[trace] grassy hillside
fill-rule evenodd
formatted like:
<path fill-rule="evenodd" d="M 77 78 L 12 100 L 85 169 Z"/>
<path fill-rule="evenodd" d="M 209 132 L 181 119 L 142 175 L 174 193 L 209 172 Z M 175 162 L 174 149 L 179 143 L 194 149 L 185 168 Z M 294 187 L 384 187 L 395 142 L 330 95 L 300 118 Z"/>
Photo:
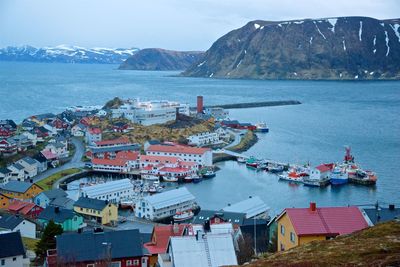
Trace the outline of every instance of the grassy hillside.
<path fill-rule="evenodd" d="M 263 258 L 252 263 L 248 266 L 258 267 L 265 266 L 294 266 L 298 267 L 319 266 L 400 266 L 400 222 L 387 222 L 347 236 L 343 236 L 330 240 L 319 242 L 314 242 L 283 252 L 267 255 Z"/>

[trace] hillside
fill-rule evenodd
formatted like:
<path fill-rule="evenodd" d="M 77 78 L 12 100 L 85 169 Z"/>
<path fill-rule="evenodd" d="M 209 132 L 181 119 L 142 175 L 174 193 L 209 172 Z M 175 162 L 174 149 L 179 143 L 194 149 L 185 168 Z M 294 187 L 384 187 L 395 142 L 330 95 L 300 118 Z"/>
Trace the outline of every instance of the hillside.
<path fill-rule="evenodd" d="M 160 49 L 152 48 L 144 49 L 133 55 L 126 60 L 120 65 L 119 69 L 126 70 L 183 70 L 187 68 L 202 57 L 203 52 L 193 51 L 175 51 Z"/>
<path fill-rule="evenodd" d="M 347 236 L 342 236 L 328 241 L 314 242 L 283 252 L 274 254 L 263 259 L 258 260 L 248 265 L 249 267 L 274 266 L 297 266 L 301 267 L 312 266 L 400 266 L 400 222 L 387 222 L 361 231 Z"/>
<path fill-rule="evenodd" d="M 199 60 L 182 73 L 183 76 L 200 77 L 230 78 L 272 79 L 400 79 L 400 19 L 380 20 L 367 17 L 337 17 L 339 18 L 311 19 L 272 22 L 259 20 L 250 22 L 241 28 L 231 31 L 217 40 L 205 54 L 203 59 Z"/>
<path fill-rule="evenodd" d="M 139 50 L 136 48 L 127 49 L 119 48 L 87 48 L 75 46 L 59 45 L 60 46 L 37 48 L 30 46 L 23 46 L 17 47 L 11 46 L 0 49 L 0 61 L 20 61 L 41 62 L 54 63 L 52 62 L 63 63 L 90 63 L 113 64 L 119 64 Z"/>

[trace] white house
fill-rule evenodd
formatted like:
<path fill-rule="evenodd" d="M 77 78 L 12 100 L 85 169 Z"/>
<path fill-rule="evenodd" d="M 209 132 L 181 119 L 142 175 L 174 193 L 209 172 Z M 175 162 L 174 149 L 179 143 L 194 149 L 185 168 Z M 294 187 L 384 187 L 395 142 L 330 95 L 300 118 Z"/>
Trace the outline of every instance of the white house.
<path fill-rule="evenodd" d="M 43 126 L 46 130 L 50 131 L 48 132 L 49 136 L 55 136 L 57 133 L 57 128 L 52 126 L 48 124 L 44 124 Z"/>
<path fill-rule="evenodd" d="M 85 136 L 85 134 L 86 126 L 80 123 L 75 125 L 71 128 L 71 133 L 72 135 L 77 137 L 81 137 Z"/>
<path fill-rule="evenodd" d="M 189 144 L 199 146 L 211 145 L 220 143 L 220 140 L 218 134 L 215 132 L 203 132 L 193 135 L 191 135 L 187 138 L 189 142 Z"/>
<path fill-rule="evenodd" d="M 171 156 L 178 157 L 187 162 L 195 162 L 202 166 L 212 166 L 212 153 L 211 149 L 207 148 L 200 148 L 182 145 L 177 144 L 173 143 L 162 143 L 164 144 L 152 145 L 148 146 L 145 151 L 146 155 L 161 156 Z"/>
<path fill-rule="evenodd" d="M 133 185 L 129 179 L 122 179 L 95 185 L 81 188 L 80 196 L 85 197 L 102 200 L 107 200 L 113 203 L 118 203 L 124 199 L 128 199 L 132 198 L 133 194 Z"/>
<path fill-rule="evenodd" d="M 27 178 L 31 178 L 37 175 L 38 173 L 38 162 L 34 159 L 30 157 L 25 157 L 21 159 L 16 162 L 24 167 L 25 175 Z"/>
<path fill-rule="evenodd" d="M 25 167 L 18 163 L 15 163 L 7 167 L 9 168 L 7 169 L 11 170 L 11 175 L 10 179 L 12 180 L 23 181 L 25 180 Z"/>
<path fill-rule="evenodd" d="M 36 224 L 23 218 L 19 216 L 7 214 L 0 214 L 0 231 L 1 229 L 8 230 L 14 232 L 19 231 L 21 234 L 21 236 L 31 238 L 36 238 Z"/>
<path fill-rule="evenodd" d="M 9 182 L 10 178 L 11 180 L 11 175 L 12 171 L 10 169 L 6 168 L 0 168 L 0 185 L 4 185 Z"/>
<path fill-rule="evenodd" d="M 333 168 L 333 164 L 322 164 L 312 169 L 310 173 L 310 179 L 315 180 L 321 180 L 329 179 L 330 175 L 331 172 Z"/>
<path fill-rule="evenodd" d="M 33 147 L 34 146 L 36 146 L 38 140 L 37 135 L 37 134 L 33 132 L 26 131 L 21 134 L 25 136 L 32 142 Z"/>
<path fill-rule="evenodd" d="M 26 267 L 30 266 L 30 262 L 26 255 L 25 249 L 23 244 L 20 232 L 0 232 L 0 248 L 8 248 L 1 251 L 0 256 L 0 266 L 15 267 Z M 14 244 L 11 247 L 10 244 Z"/>
<path fill-rule="evenodd" d="M 56 143 L 51 143 L 47 144 L 44 150 L 50 151 L 51 152 L 56 155 L 57 155 L 58 158 L 65 158 L 69 156 L 68 146 L 64 143 L 58 142 L 54 142 Z"/>
<path fill-rule="evenodd" d="M 101 129 L 97 128 L 88 128 L 86 131 L 85 139 L 86 143 L 90 146 L 94 146 L 96 142 L 101 141 L 102 139 L 102 134 Z"/>
<path fill-rule="evenodd" d="M 224 109 L 220 107 L 209 107 L 204 109 L 204 113 L 213 117 L 217 120 L 222 120 L 226 119 L 229 115 L 229 111 Z"/>
<path fill-rule="evenodd" d="M 139 168 L 138 159 L 139 154 L 135 151 L 118 151 L 113 159 L 101 158 L 92 158 L 92 169 L 96 171 L 103 172 L 120 173 L 124 173 L 128 174 L 133 172 Z"/>
<path fill-rule="evenodd" d="M 153 195 L 147 196 L 137 201 L 135 207 L 135 215 L 136 217 L 148 219 L 154 221 L 160 220 L 166 218 L 171 217 L 176 214 L 176 212 L 191 210 L 195 209 L 197 207 L 197 203 L 195 201 L 195 197 L 184 187 L 179 188 L 171 190 Z"/>

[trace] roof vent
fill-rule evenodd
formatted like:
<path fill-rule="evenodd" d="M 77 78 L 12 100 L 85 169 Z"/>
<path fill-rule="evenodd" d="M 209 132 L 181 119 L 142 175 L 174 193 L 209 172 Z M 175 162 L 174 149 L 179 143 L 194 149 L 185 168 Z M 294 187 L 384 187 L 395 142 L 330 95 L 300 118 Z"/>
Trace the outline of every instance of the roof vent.
<path fill-rule="evenodd" d="M 316 211 L 316 203 L 314 202 L 310 202 L 310 211 L 314 211 L 312 212 Z"/>

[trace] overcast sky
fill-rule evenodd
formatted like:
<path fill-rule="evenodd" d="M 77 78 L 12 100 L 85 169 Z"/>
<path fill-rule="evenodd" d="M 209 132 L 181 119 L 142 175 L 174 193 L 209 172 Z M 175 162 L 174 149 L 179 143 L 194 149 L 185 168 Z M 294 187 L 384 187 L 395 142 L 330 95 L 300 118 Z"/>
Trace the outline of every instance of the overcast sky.
<path fill-rule="evenodd" d="M 157 47 L 176 50 L 207 50 L 216 39 L 233 29 L 241 27 L 249 21 L 258 19 L 265 20 L 282 20 L 308 18 L 316 18 L 338 16 L 367 16 L 383 19 L 400 17 L 400 0 L 311 0 L 307 1 L 295 0 L 159 0 L 152 1 L 148 0 L 47 0 L 0 0 L 0 47 L 11 45 L 53 46 L 61 44 L 67 44 L 88 47 L 136 47 L 140 48 Z"/>

